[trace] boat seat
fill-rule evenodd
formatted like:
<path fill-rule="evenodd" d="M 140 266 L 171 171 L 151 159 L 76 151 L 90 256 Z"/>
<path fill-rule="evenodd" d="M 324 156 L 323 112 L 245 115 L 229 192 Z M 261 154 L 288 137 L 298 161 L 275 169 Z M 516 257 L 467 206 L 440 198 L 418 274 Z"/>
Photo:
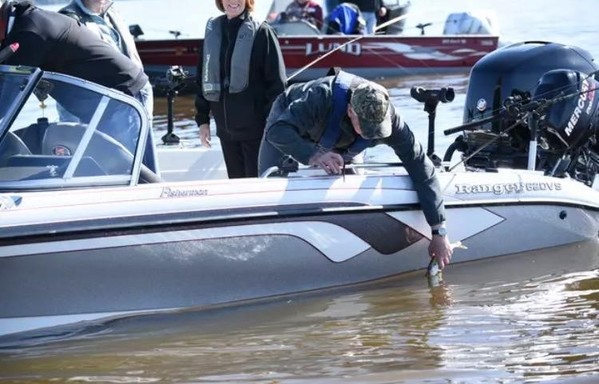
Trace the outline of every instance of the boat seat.
<path fill-rule="evenodd" d="M 116 175 L 131 174 L 134 156 L 125 147 L 110 136 L 100 131 L 94 131 L 93 136 L 83 156 L 89 157 L 97 163 L 107 175 Z M 49 124 L 44 134 L 41 147 L 42 155 L 65 156 L 72 156 L 75 152 L 88 126 L 77 123 L 60 122 Z"/>

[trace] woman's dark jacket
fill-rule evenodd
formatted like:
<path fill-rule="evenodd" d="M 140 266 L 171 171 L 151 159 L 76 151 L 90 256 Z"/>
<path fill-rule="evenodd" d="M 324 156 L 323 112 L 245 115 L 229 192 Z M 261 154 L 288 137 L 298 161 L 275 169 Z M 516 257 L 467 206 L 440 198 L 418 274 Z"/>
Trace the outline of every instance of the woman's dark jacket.
<path fill-rule="evenodd" d="M 197 72 L 198 91 L 195 102 L 196 112 L 196 121 L 198 125 L 209 123 L 211 112 L 215 119 L 218 137 L 224 140 L 238 141 L 258 139 L 262 137 L 266 119 L 274 100 L 285 88 L 286 79 L 284 62 L 275 32 L 266 23 L 262 23 L 259 28 L 255 37 L 250 62 L 249 85 L 244 91 L 237 93 L 229 93 L 228 89 L 223 87 L 219 102 L 210 102 L 203 97 L 202 90 L 202 80 L 203 66 L 203 55 L 200 51 Z M 237 34 L 242 22 L 248 17 L 247 12 L 223 23 L 222 42 L 220 53 L 221 79 L 221 87 L 225 78 L 229 78 L 230 63 Z"/>
<path fill-rule="evenodd" d="M 22 65 L 38 67 L 44 70 L 57 72 L 77 77 L 111 88 L 119 90 L 130 95 L 136 95 L 149 80 L 143 70 L 127 57 L 102 40 L 85 26 L 65 15 L 35 7 L 29 0 L 14 2 L 15 18 L 14 26 L 2 44 L 2 48 L 14 42 L 19 42 L 19 48 L 5 63 L 11 65 Z"/>

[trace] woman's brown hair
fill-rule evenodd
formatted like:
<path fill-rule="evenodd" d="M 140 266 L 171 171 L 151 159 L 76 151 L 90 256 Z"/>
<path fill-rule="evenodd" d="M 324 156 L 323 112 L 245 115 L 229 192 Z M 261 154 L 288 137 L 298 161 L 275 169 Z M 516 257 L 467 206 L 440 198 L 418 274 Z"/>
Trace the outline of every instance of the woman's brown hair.
<path fill-rule="evenodd" d="M 245 9 L 248 11 L 252 11 L 254 10 L 254 6 L 255 0 L 245 0 Z M 222 1 L 224 0 L 215 0 L 216 7 L 222 12 L 226 12 L 225 11 Z"/>

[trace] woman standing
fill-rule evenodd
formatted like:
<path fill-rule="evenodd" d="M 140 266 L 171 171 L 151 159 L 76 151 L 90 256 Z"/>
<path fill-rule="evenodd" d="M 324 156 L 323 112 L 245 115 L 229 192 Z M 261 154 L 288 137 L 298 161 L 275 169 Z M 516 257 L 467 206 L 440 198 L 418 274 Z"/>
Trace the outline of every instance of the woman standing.
<path fill-rule="evenodd" d="M 197 68 L 197 81 L 199 89 L 196 99 L 196 121 L 200 130 L 200 137 L 202 144 L 209 147 L 211 138 L 209 124 L 211 112 L 214 117 L 217 129 L 217 135 L 220 139 L 229 178 L 256 177 L 258 169 L 257 163 L 259 147 L 264 131 L 265 123 L 274 99 L 284 91 L 286 78 L 283 58 L 277 38 L 271 27 L 265 23 L 258 23 L 249 15 L 254 6 L 254 0 L 215 0 L 216 7 L 225 14 L 209 20 L 206 26 L 203 49 Z"/>

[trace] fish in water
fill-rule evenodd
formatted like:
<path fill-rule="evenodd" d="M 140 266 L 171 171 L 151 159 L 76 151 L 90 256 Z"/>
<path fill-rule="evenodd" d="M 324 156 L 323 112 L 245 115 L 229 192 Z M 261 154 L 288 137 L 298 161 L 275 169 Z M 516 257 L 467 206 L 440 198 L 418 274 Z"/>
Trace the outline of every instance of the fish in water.
<path fill-rule="evenodd" d="M 439 285 L 442 281 L 442 270 L 439 266 L 437 259 L 433 257 L 430 261 L 426 272 L 425 277 L 428 279 L 429 287 L 435 287 Z M 460 240 L 456 242 L 451 244 L 451 248 L 455 250 L 456 249 L 468 249 Z"/>

